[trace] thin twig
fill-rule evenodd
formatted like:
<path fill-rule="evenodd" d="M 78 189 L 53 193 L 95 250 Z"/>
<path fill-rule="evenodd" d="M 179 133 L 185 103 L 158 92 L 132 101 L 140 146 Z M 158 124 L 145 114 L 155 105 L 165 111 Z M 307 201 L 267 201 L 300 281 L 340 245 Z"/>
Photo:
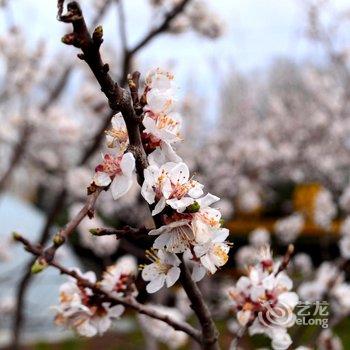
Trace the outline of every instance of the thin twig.
<path fill-rule="evenodd" d="M 52 260 L 53 261 L 48 262 L 49 265 L 58 269 L 61 273 L 72 277 L 78 281 L 79 285 L 90 289 L 95 293 L 99 295 L 104 296 L 106 300 L 114 304 L 120 304 L 133 309 L 140 313 L 167 323 L 175 329 L 186 333 L 198 342 L 201 342 L 201 336 L 200 332 L 187 323 L 175 320 L 168 316 L 155 310 L 150 307 L 140 304 L 135 298 L 130 296 L 124 298 L 115 296 L 101 289 L 96 283 L 92 283 L 79 275 L 76 271 L 67 269 L 58 263 Z M 24 245 L 26 250 L 38 257 L 43 256 L 43 250 L 39 247 L 33 245 L 26 239 L 18 234 L 14 234 L 14 239 Z"/>
<path fill-rule="evenodd" d="M 140 238 L 146 236 L 150 230 L 145 228 L 146 227 L 138 228 L 134 228 L 129 226 L 125 226 L 123 227 L 118 229 L 112 228 L 100 228 L 90 229 L 90 233 L 96 236 L 115 235 L 117 239 L 126 238 L 124 237 Z"/>

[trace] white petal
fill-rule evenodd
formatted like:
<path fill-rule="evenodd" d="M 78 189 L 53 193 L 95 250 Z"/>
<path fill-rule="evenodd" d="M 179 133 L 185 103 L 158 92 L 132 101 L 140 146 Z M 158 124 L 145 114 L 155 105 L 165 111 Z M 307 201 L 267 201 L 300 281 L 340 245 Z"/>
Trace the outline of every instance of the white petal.
<path fill-rule="evenodd" d="M 162 191 L 163 195 L 166 199 L 169 198 L 170 195 L 172 191 L 172 187 L 171 182 L 169 178 L 168 178 L 164 179 L 164 180 L 162 184 Z"/>
<path fill-rule="evenodd" d="M 156 278 L 160 273 L 158 267 L 155 263 L 151 263 L 153 264 L 147 265 L 145 266 L 142 271 L 142 276 L 143 280 L 148 281 L 150 281 Z"/>
<path fill-rule="evenodd" d="M 198 281 L 202 280 L 206 273 L 206 269 L 202 266 L 198 264 L 196 264 L 193 269 L 192 274 L 192 279 L 196 282 L 200 282 Z"/>
<path fill-rule="evenodd" d="M 165 208 L 166 202 L 166 201 L 164 197 L 162 197 L 157 203 L 155 207 L 152 212 L 152 216 L 154 216 L 158 214 Z"/>
<path fill-rule="evenodd" d="M 278 297 L 278 301 L 284 305 L 289 307 L 292 309 L 298 304 L 299 300 L 299 299 L 298 295 L 294 292 L 283 292 L 285 293 L 281 293 Z"/>
<path fill-rule="evenodd" d="M 188 195 L 193 198 L 198 198 L 203 195 L 203 189 L 204 185 L 197 183 L 195 186 L 188 191 Z"/>
<path fill-rule="evenodd" d="M 86 320 L 78 325 L 76 329 L 79 334 L 83 336 L 90 337 L 92 337 L 96 335 L 97 334 L 97 330 L 94 326 L 90 324 L 89 320 Z"/>
<path fill-rule="evenodd" d="M 175 184 L 179 183 L 180 184 L 185 184 L 189 179 L 189 170 L 186 164 L 184 163 L 177 163 L 175 167 L 173 168 L 169 174 L 169 177 L 172 183 Z"/>
<path fill-rule="evenodd" d="M 168 288 L 172 286 L 178 279 L 180 275 L 180 268 L 176 267 L 172 267 L 168 272 L 166 276 L 166 284 Z"/>
<path fill-rule="evenodd" d="M 197 200 L 202 208 L 204 208 L 208 207 L 214 203 L 220 200 L 220 198 L 209 193 L 207 195 Z"/>
<path fill-rule="evenodd" d="M 172 207 L 174 209 L 178 211 L 176 212 L 182 213 L 189 205 L 193 204 L 195 200 L 192 198 L 188 197 L 184 197 L 180 199 L 177 199 L 175 198 L 167 200 L 166 203 Z"/>
<path fill-rule="evenodd" d="M 163 274 L 158 276 L 149 283 L 147 284 L 146 288 L 147 292 L 151 294 L 156 292 L 163 287 L 165 280 L 165 275 Z"/>
<path fill-rule="evenodd" d="M 111 325 L 111 321 L 109 317 L 107 316 L 103 316 L 105 317 L 96 317 L 91 320 L 91 322 L 96 328 L 98 335 L 102 335 L 109 329 Z"/>
<path fill-rule="evenodd" d="M 131 177 L 124 175 L 119 175 L 121 176 L 116 176 L 113 181 L 111 187 L 111 192 L 114 199 L 116 200 L 124 195 L 128 192 L 132 185 L 132 177 Z"/>
<path fill-rule="evenodd" d="M 145 132 L 148 133 L 153 133 L 156 128 L 156 123 L 154 119 L 146 115 L 143 120 L 143 124 L 145 128 Z"/>
<path fill-rule="evenodd" d="M 125 310 L 125 307 L 122 305 L 116 305 L 110 308 L 109 307 L 108 313 L 110 317 L 114 318 L 118 318 L 122 315 Z"/>
<path fill-rule="evenodd" d="M 152 188 L 145 180 L 144 182 L 141 189 L 141 193 L 143 197 L 149 204 L 153 204 L 155 200 L 155 194 Z"/>
<path fill-rule="evenodd" d="M 132 153 L 130 152 L 128 152 L 124 154 L 120 163 L 121 171 L 122 169 L 123 174 L 127 176 L 131 176 L 132 173 L 135 168 L 135 159 Z"/>
<path fill-rule="evenodd" d="M 208 255 L 205 255 L 201 257 L 200 260 L 203 266 L 213 274 L 217 271 L 217 269 L 214 263 L 213 263 Z"/>
<path fill-rule="evenodd" d="M 212 240 L 213 243 L 220 243 L 225 241 L 229 235 L 229 230 L 225 228 L 223 228 L 216 230 L 214 233 L 214 238 Z"/>
<path fill-rule="evenodd" d="M 102 187 L 107 186 L 111 183 L 111 179 L 109 175 L 107 173 L 98 171 L 94 176 L 93 179 L 94 183 L 98 186 Z"/>
<path fill-rule="evenodd" d="M 154 241 L 153 246 L 156 249 L 162 249 L 168 244 L 171 234 L 172 233 L 163 233 Z"/>

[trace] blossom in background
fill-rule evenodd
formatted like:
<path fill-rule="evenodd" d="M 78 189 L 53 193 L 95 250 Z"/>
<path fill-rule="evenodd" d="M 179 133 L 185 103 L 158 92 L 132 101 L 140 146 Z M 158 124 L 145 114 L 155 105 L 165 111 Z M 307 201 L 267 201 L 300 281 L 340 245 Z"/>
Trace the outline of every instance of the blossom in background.
<path fill-rule="evenodd" d="M 331 193 L 327 189 L 323 188 L 318 193 L 315 201 L 314 210 L 314 220 L 316 224 L 325 229 L 329 229 L 332 221 L 337 213 L 336 207 L 333 201 Z"/>
<path fill-rule="evenodd" d="M 291 215 L 282 219 L 277 220 L 274 227 L 277 238 L 278 237 L 279 241 L 285 244 L 293 243 L 301 232 L 304 226 L 304 219 L 302 215 L 298 213 L 295 213 Z"/>
<path fill-rule="evenodd" d="M 309 281 L 305 281 L 298 287 L 298 293 L 301 299 L 308 302 L 313 302 L 328 299 L 330 302 L 330 307 L 334 315 L 338 317 L 347 317 L 350 313 L 350 284 L 346 282 L 343 274 L 334 263 L 328 262 L 323 262 L 317 270 L 314 279 Z"/>
<path fill-rule="evenodd" d="M 60 305 L 54 308 L 57 312 L 55 319 L 55 323 L 75 330 L 80 335 L 88 337 L 92 337 L 96 335 L 102 335 L 109 329 L 113 320 L 119 318 L 124 311 L 124 306 L 120 305 L 111 306 L 111 304 L 107 302 L 102 302 L 95 298 L 92 290 L 78 285 L 75 279 L 69 278 L 69 281 L 63 284 L 60 288 Z M 84 279 L 92 283 L 96 283 L 96 275 L 92 272 L 88 272 L 83 275 L 79 270 L 75 271 Z"/>
<path fill-rule="evenodd" d="M 105 226 L 103 222 L 96 213 L 93 218 L 86 217 L 81 221 L 77 228 L 79 235 L 79 240 L 82 246 L 91 250 L 98 256 L 103 257 L 110 256 L 115 253 L 119 246 L 119 241 L 113 236 L 106 235 L 98 237 L 89 233 L 90 229 L 93 229 L 97 227 L 103 227 Z M 73 218 L 80 211 L 83 205 L 77 203 L 70 207 L 69 212 L 70 217 Z"/>
<path fill-rule="evenodd" d="M 179 258 L 174 254 L 160 250 L 157 251 L 153 250 L 151 251 L 147 251 L 146 254 L 147 258 L 153 262 L 151 264 L 142 266 L 142 277 L 145 281 L 149 282 L 146 287 L 147 293 L 154 293 L 160 289 L 166 284 L 168 288 L 175 284 L 178 279 L 180 275 L 180 270 L 179 266 L 181 262 Z"/>
<path fill-rule="evenodd" d="M 313 270 L 313 263 L 310 256 L 308 254 L 304 253 L 297 253 L 293 258 L 291 263 L 293 271 L 302 275 L 305 276 L 309 275 Z"/>
<path fill-rule="evenodd" d="M 132 255 L 126 255 L 118 259 L 118 260 L 114 265 L 108 266 L 103 274 L 102 280 L 99 283 L 103 290 L 108 292 L 116 296 L 123 296 L 129 294 L 136 296 L 137 294 L 136 288 L 134 286 L 134 280 L 137 274 L 137 261 Z"/>
<path fill-rule="evenodd" d="M 154 338 L 160 342 L 167 345 L 171 349 L 176 349 L 182 347 L 187 343 L 188 339 L 188 335 L 181 331 L 177 331 L 166 323 L 162 321 L 151 318 L 145 315 L 139 314 L 138 318 L 141 328 L 150 336 Z M 164 314 L 168 315 L 170 318 L 179 322 L 184 320 L 184 316 L 179 310 L 161 305 L 149 305 L 153 309 Z"/>
<path fill-rule="evenodd" d="M 249 237 L 249 243 L 256 248 L 259 248 L 267 244 L 270 244 L 270 234 L 268 230 L 262 227 L 259 227 L 250 232 Z"/>
<path fill-rule="evenodd" d="M 105 154 L 103 158 L 103 162 L 96 167 L 95 172 L 96 172 L 93 181 L 97 186 L 105 187 L 111 184 L 111 191 L 112 195 L 115 200 L 121 197 L 126 194 L 132 185 L 133 179 L 133 173 L 135 166 L 135 160 L 133 155 L 130 151 L 120 156 L 114 156 L 110 154 Z"/>
<path fill-rule="evenodd" d="M 327 329 L 322 331 L 317 340 L 317 349 L 322 350 L 330 350 L 328 349 L 337 350 L 343 350 L 343 346 L 341 341 L 339 337 L 333 333 L 331 329 Z"/>

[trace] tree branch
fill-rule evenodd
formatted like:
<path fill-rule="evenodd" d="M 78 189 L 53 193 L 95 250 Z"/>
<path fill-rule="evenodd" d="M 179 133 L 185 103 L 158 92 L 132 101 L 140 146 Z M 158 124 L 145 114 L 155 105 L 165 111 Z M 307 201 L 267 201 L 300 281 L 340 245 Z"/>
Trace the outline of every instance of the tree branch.
<path fill-rule="evenodd" d="M 114 82 L 108 73 L 109 66 L 103 63 L 99 50 L 102 43 L 103 32 L 101 27 L 96 28 L 92 36 L 88 32 L 82 12 L 79 6 L 76 2 L 72 2 L 67 5 L 68 12 L 64 15 L 60 15 L 59 19 L 64 22 L 73 24 L 73 32 L 65 36 L 62 41 L 67 44 L 76 46 L 81 49 L 83 53 L 78 56 L 87 63 L 95 76 L 101 88 L 108 100 L 111 109 L 116 112 L 120 110 L 125 121 L 129 137 L 129 150 L 133 153 L 136 160 L 136 169 L 138 176 L 138 181 L 141 186 L 143 182 L 143 174 L 144 170 L 148 165 L 147 157 L 142 144 L 139 125 L 142 119 L 135 112 L 130 93 Z M 201 342 L 203 349 L 210 350 L 217 350 L 220 348 L 218 342 L 218 332 L 198 287 L 192 279 L 187 267 L 184 262 L 181 265 L 181 273 L 180 280 L 192 304 L 192 307 L 196 314 L 202 328 L 202 333 Z M 187 4 L 189 0 L 184 0 L 167 16 L 168 20 L 164 23 L 162 27 L 150 33 L 149 37 L 145 38 L 144 43 L 141 43 L 140 48 L 155 36 L 158 32 L 166 29 L 170 22 L 183 8 Z"/>
<path fill-rule="evenodd" d="M 191 276 L 187 266 L 183 258 L 180 259 L 182 263 L 180 266 L 181 272 L 180 277 L 180 281 L 188 297 L 191 302 L 191 307 L 194 311 L 200 323 L 202 330 L 202 341 L 203 349 L 208 350 L 219 350 L 218 337 L 219 334 L 214 322 L 213 321 L 209 310 L 199 289 L 197 285 L 193 280 Z"/>
<path fill-rule="evenodd" d="M 183 0 L 177 4 L 173 9 L 166 14 L 162 23 L 157 27 L 153 29 L 140 40 L 129 52 L 130 55 L 133 55 L 147 44 L 152 40 L 159 34 L 169 29 L 171 22 L 181 13 L 182 13 L 187 5 L 191 0 Z"/>
<path fill-rule="evenodd" d="M 166 315 L 155 310 L 150 307 L 141 304 L 133 297 L 127 297 L 123 298 L 114 296 L 109 293 L 104 291 L 95 283 L 93 283 L 81 277 L 76 271 L 67 269 L 55 261 L 51 260 L 48 264 L 53 267 L 59 270 L 61 274 L 64 274 L 72 277 L 78 281 L 81 286 L 91 289 L 95 293 L 104 297 L 106 301 L 108 301 L 114 304 L 120 304 L 130 308 L 140 313 L 167 323 L 175 329 L 186 333 L 198 342 L 201 342 L 201 337 L 200 332 L 187 323 L 183 322 L 177 321 Z M 17 241 L 22 243 L 27 251 L 38 257 L 42 256 L 43 252 L 42 248 L 33 245 L 26 239 L 18 234 L 14 234 L 14 239 Z"/>

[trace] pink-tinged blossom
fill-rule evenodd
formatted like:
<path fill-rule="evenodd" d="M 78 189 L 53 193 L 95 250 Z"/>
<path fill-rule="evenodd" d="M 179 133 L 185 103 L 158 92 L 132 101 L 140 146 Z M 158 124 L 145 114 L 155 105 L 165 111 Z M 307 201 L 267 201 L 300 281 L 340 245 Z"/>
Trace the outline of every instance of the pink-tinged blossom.
<path fill-rule="evenodd" d="M 69 282 L 64 283 L 60 288 L 60 305 L 55 308 L 57 312 L 55 319 L 55 323 L 73 329 L 80 335 L 88 337 L 92 337 L 96 335 L 102 335 L 109 329 L 112 323 L 112 320 L 119 318 L 124 311 L 124 307 L 120 305 L 111 306 L 111 304 L 107 302 L 101 302 L 94 298 L 93 290 L 78 285 L 75 279 L 70 278 Z M 96 277 L 94 273 L 90 272 L 83 274 L 78 270 L 77 271 L 82 277 L 92 283 L 96 283 Z"/>
<path fill-rule="evenodd" d="M 229 291 L 229 295 L 233 303 L 233 307 L 236 312 L 238 323 L 243 327 L 248 327 L 249 335 L 258 334 L 264 334 L 271 338 L 272 342 L 271 344 L 273 349 L 287 349 L 291 344 L 291 339 L 287 332 L 287 328 L 292 326 L 295 320 L 295 316 L 292 311 L 297 304 L 299 299 L 297 294 L 291 291 L 293 283 L 284 271 L 277 274 L 276 270 L 279 266 L 273 262 L 269 249 L 266 248 L 261 251 L 258 264 L 249 267 L 248 276 L 243 276 L 237 281 L 236 286 Z"/>
<path fill-rule="evenodd" d="M 322 350 L 330 350 L 328 349 L 335 350 L 343 350 L 344 348 L 340 338 L 336 335 L 333 333 L 331 329 L 326 329 L 322 331 L 317 340 L 317 349 Z"/>
<path fill-rule="evenodd" d="M 105 154 L 103 158 L 103 162 L 97 166 L 95 170 L 96 172 L 93 181 L 97 186 L 105 187 L 111 184 L 111 191 L 112 195 L 115 200 L 121 197 L 127 193 L 132 186 L 133 178 L 133 173 L 135 166 L 135 160 L 133 154 L 129 152 L 119 156 L 114 156 L 110 154 Z"/>
<path fill-rule="evenodd" d="M 103 274 L 102 279 L 99 283 L 102 289 L 112 294 L 120 297 L 128 294 L 137 295 L 137 292 L 135 288 L 133 283 L 135 278 L 137 274 L 137 261 L 132 255 L 126 255 L 118 259 L 118 260 L 115 264 L 108 266 Z"/>

